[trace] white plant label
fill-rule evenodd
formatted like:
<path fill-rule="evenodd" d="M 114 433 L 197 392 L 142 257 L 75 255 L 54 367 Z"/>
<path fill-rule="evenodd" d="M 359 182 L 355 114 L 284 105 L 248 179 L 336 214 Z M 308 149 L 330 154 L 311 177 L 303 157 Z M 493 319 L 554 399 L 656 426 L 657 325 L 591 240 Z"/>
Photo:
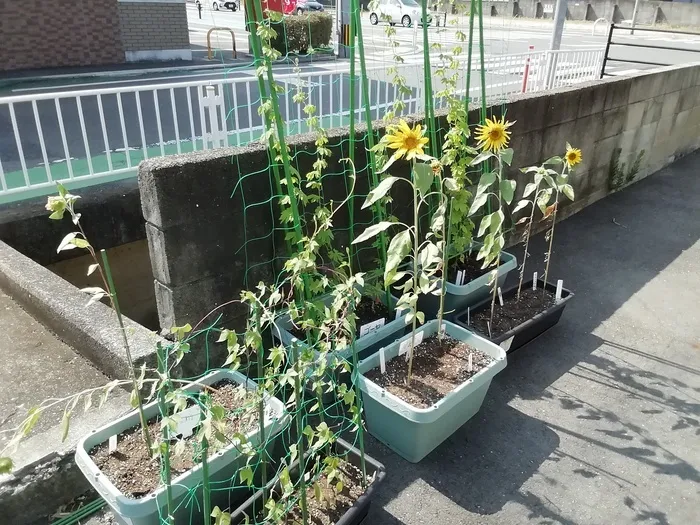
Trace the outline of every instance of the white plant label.
<path fill-rule="evenodd" d="M 514 338 L 514 336 L 511 336 L 511 337 L 501 342 L 499 346 L 507 352 L 510 348 L 511 345 Z"/>
<path fill-rule="evenodd" d="M 407 358 L 409 357 L 408 353 L 411 347 L 411 338 L 408 338 L 400 344 L 398 356 L 399 355 L 407 354 Z M 413 346 L 415 347 L 421 344 L 423 337 L 423 331 L 420 331 L 414 336 L 413 341 Z"/>
<path fill-rule="evenodd" d="M 533 274 L 533 280 L 532 289 L 535 290 L 537 289 L 537 284 L 538 274 L 539 273 L 535 272 Z"/>
<path fill-rule="evenodd" d="M 201 418 L 201 410 L 198 405 L 194 405 L 185 409 L 179 413 L 179 419 L 174 435 L 178 436 L 182 436 L 182 438 L 186 438 L 192 435 L 195 428 L 199 425 Z"/>
<path fill-rule="evenodd" d="M 470 374 L 473 370 L 473 354 L 471 353 L 469 354 L 468 363 L 468 372 L 470 372 Z"/>
<path fill-rule="evenodd" d="M 366 335 L 371 334 L 377 331 L 385 325 L 386 319 L 382 318 L 375 321 L 365 324 L 360 327 L 360 332 L 359 337 L 362 337 Z"/>
<path fill-rule="evenodd" d="M 462 270 L 458 270 L 455 283 L 457 286 L 461 286 L 463 284 L 464 276 L 465 272 Z"/>
<path fill-rule="evenodd" d="M 557 281 L 556 294 L 555 298 L 556 302 L 557 302 L 561 301 L 562 297 L 563 285 L 563 279 L 562 281 L 561 279 Z"/>
<path fill-rule="evenodd" d="M 118 439 L 117 435 L 113 435 L 109 437 L 108 449 L 108 453 L 111 454 L 115 452 L 116 452 Z"/>
<path fill-rule="evenodd" d="M 441 334 L 445 334 L 446 330 L 446 325 L 447 324 L 441 323 L 439 331 Z"/>
<path fill-rule="evenodd" d="M 384 348 L 380 348 L 379 352 L 380 366 L 381 373 L 384 374 L 386 373 L 386 362 L 385 357 Z"/>
<path fill-rule="evenodd" d="M 490 337 L 492 337 L 491 326 L 491 325 L 489 321 L 487 321 L 487 325 L 489 336 Z"/>
<path fill-rule="evenodd" d="M 498 287 L 497 290 L 498 297 L 500 306 L 503 307 L 504 303 L 503 304 L 503 299 L 501 289 L 502 288 Z"/>

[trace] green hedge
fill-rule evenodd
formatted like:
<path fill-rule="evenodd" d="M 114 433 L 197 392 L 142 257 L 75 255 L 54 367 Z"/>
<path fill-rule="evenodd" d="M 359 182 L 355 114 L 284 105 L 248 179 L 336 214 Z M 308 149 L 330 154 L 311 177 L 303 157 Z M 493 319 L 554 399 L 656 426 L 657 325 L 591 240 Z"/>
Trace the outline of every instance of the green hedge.
<path fill-rule="evenodd" d="M 330 45 L 333 27 L 333 19 L 330 14 L 324 12 L 320 13 L 306 13 L 299 15 L 284 16 L 283 21 L 273 25 L 277 35 L 271 42 L 273 48 L 281 52 L 283 56 L 289 53 L 307 54 L 309 47 L 315 48 L 324 47 Z"/>

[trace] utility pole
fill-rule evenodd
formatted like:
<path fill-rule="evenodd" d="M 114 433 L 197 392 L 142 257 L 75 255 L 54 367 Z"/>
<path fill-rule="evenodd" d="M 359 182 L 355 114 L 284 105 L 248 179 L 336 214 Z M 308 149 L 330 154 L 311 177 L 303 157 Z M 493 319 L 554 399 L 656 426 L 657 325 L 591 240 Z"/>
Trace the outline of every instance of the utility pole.
<path fill-rule="evenodd" d="M 632 28 L 630 32 L 630 35 L 634 35 L 634 30 L 636 23 L 637 14 L 638 12 L 639 0 L 635 0 L 635 3 L 633 11 L 632 20 L 631 24 Z"/>
<path fill-rule="evenodd" d="M 560 50 L 561 41 L 567 10 L 567 0 L 557 0 L 554 15 L 554 23 L 549 50 Z"/>
<path fill-rule="evenodd" d="M 557 0 L 554 15 L 554 22 L 547 60 L 545 89 L 548 89 L 554 86 L 556 74 L 558 53 L 556 53 L 560 48 L 564 25 L 566 19 L 567 7 L 567 0 Z"/>

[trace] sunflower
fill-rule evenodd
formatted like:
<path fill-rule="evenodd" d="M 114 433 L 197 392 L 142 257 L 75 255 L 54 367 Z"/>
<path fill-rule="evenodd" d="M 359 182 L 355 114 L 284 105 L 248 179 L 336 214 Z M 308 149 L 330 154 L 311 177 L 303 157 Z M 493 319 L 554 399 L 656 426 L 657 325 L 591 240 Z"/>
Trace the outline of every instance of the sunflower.
<path fill-rule="evenodd" d="M 565 156 L 565 161 L 569 168 L 572 168 L 578 164 L 582 161 L 582 155 L 581 150 L 577 148 L 573 148 L 571 145 L 567 143 L 567 148 Z"/>
<path fill-rule="evenodd" d="M 397 160 L 405 156 L 406 160 L 410 160 L 424 155 L 423 147 L 428 143 L 428 138 L 421 136 L 423 135 L 422 128 L 420 124 L 411 129 L 405 121 L 401 120 L 398 126 L 392 129 L 385 137 L 387 143 L 387 147 L 396 151 L 393 155 L 393 160 Z"/>
<path fill-rule="evenodd" d="M 478 141 L 477 146 L 484 150 L 490 150 L 495 153 L 505 148 L 508 144 L 510 137 L 510 132 L 506 130 L 515 123 L 507 122 L 503 116 L 500 120 L 496 119 L 492 120 L 485 118 L 485 124 L 477 126 L 475 137 Z"/>

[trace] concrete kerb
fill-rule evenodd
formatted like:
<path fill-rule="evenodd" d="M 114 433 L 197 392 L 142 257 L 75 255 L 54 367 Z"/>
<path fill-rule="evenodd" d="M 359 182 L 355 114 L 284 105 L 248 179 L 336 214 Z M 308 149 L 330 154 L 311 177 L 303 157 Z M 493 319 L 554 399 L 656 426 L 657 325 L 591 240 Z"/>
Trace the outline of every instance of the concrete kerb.
<path fill-rule="evenodd" d="M 28 312 L 107 375 L 114 378 L 128 378 L 130 371 L 115 314 L 109 306 L 97 302 L 86 309 L 87 296 L 74 286 L 4 243 L 0 241 L 0 287 L 17 299 Z M 155 353 L 156 343 L 162 340 L 154 333 L 128 318 L 124 318 L 127 336 L 136 366 L 144 362 L 151 366 L 155 365 Z"/>

